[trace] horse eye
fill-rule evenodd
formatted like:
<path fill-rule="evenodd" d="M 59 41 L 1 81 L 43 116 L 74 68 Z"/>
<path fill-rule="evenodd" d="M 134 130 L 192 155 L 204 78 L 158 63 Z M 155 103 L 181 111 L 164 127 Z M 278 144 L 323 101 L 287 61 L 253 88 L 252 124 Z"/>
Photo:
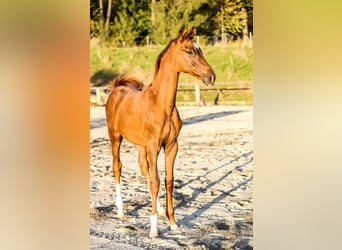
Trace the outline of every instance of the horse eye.
<path fill-rule="evenodd" d="M 193 55 L 193 50 L 187 50 L 186 52 L 191 55 L 192 53 Z"/>

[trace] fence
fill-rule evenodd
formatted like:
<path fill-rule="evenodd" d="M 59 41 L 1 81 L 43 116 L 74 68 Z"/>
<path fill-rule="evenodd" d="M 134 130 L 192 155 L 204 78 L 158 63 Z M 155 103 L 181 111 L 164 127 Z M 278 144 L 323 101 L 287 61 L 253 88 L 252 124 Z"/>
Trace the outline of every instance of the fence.
<path fill-rule="evenodd" d="M 215 85 L 209 86 L 205 86 L 200 83 L 183 83 L 178 86 L 177 92 L 195 92 L 195 104 L 198 106 L 202 105 L 207 105 L 208 101 L 215 105 L 217 105 L 224 94 L 225 91 L 228 91 L 229 93 L 241 91 L 247 93 L 248 91 L 251 92 L 252 88 L 252 81 L 245 81 L 241 82 L 216 82 Z M 188 104 L 189 102 L 183 102 L 179 100 L 178 102 L 182 104 Z M 214 96 L 206 94 L 208 92 L 213 92 Z"/>
<path fill-rule="evenodd" d="M 202 105 L 207 105 L 206 97 L 200 92 L 216 91 L 217 95 L 214 101 L 213 100 L 214 104 L 218 104 L 219 97 L 223 94 L 224 91 L 252 91 L 252 81 L 245 81 L 241 82 L 218 82 L 211 86 L 206 86 L 202 88 L 200 87 L 203 84 L 199 83 L 180 83 L 178 86 L 177 92 L 194 92 L 195 96 L 195 104 L 198 106 Z M 91 104 L 98 105 L 105 105 L 110 90 L 105 87 L 90 87 L 90 100 Z"/>

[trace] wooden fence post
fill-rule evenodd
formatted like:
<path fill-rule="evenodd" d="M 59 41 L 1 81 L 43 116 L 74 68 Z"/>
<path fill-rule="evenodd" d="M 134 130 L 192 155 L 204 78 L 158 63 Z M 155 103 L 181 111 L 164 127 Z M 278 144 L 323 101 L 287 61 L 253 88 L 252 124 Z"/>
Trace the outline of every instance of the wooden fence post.
<path fill-rule="evenodd" d="M 198 106 L 200 106 L 200 97 L 201 97 L 199 84 L 197 82 L 195 85 L 195 90 L 196 104 Z"/>
<path fill-rule="evenodd" d="M 101 94 L 100 90 L 101 92 L 100 88 L 96 88 L 96 101 L 97 105 L 100 105 L 101 101 Z"/>

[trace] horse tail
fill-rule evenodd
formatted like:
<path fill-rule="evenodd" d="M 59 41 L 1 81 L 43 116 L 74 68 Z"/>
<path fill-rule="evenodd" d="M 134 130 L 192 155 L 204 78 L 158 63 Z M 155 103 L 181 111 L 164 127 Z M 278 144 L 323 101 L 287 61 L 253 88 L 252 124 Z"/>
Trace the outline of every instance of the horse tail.
<path fill-rule="evenodd" d="M 143 82 L 134 77 L 130 76 L 119 76 L 115 78 L 114 78 L 107 86 L 108 89 L 113 90 L 117 87 L 122 86 L 124 86 L 132 88 L 139 90 L 142 90 L 144 87 L 145 86 Z"/>

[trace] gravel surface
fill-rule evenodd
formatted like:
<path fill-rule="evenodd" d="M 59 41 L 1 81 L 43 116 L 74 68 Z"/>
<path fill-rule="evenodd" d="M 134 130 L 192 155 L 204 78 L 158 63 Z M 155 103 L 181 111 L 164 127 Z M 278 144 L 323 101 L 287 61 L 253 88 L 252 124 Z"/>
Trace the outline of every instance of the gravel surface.
<path fill-rule="evenodd" d="M 117 210 L 115 204 L 115 185 L 111 166 L 112 160 L 109 140 L 107 131 L 104 107 L 91 107 L 90 112 L 90 156 L 90 249 L 253 249 L 253 107 L 217 106 L 191 107 L 178 107 L 183 122 L 183 126 L 179 138 L 179 149 L 175 164 L 175 180 L 174 195 L 175 217 L 182 232 L 178 234 L 170 234 L 167 217 L 158 217 L 159 238 L 153 239 L 148 239 L 149 227 L 149 218 L 151 211 L 151 201 L 146 182 L 142 175 L 137 161 L 138 157 L 138 147 L 124 140 L 121 147 L 121 160 L 123 164 L 121 183 L 124 206 L 125 217 L 121 220 L 116 216 Z M 160 201 L 165 208 L 165 189 L 163 180 L 165 176 L 164 155 L 163 151 L 159 154 L 158 165 L 161 182 Z"/>

